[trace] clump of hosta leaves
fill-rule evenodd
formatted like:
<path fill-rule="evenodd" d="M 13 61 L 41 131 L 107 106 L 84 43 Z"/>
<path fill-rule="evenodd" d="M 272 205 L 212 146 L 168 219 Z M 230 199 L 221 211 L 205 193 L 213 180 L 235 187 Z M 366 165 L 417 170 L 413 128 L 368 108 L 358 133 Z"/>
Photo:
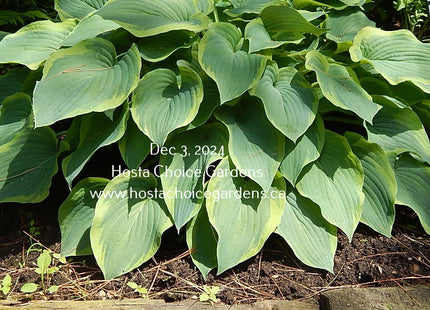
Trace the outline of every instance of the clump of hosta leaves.
<path fill-rule="evenodd" d="M 258 253 L 269 236 L 275 232 L 283 237 L 300 260 L 307 265 L 332 271 L 338 228 L 351 239 L 360 221 L 385 236 L 390 236 L 395 216 L 395 203 L 409 206 L 417 213 L 425 231 L 430 233 L 430 211 L 427 198 L 430 185 L 430 143 L 425 128 L 430 128 L 430 44 L 419 42 L 409 30 L 387 31 L 379 29 L 365 15 L 365 0 L 312 1 L 249 0 L 245 1 L 181 0 L 136 1 L 132 0 L 56 0 L 55 6 L 60 20 L 35 22 L 0 40 L 0 63 L 22 64 L 0 77 L 1 112 L 0 117 L 0 202 L 38 202 L 46 198 L 59 160 L 62 172 L 72 191 L 59 210 L 63 256 L 94 255 L 106 278 L 113 278 L 137 267 L 152 257 L 158 249 L 163 232 L 172 226 L 184 233 L 194 262 L 205 277 L 215 267 L 219 274 Z M 121 166 L 106 162 L 106 170 L 112 179 L 97 177 L 83 178 L 80 172 L 96 150 L 110 145 L 119 148 L 125 165 Z M 70 127 L 65 133 L 54 131 L 57 122 Z M 65 136 L 59 144 L 56 136 Z"/>

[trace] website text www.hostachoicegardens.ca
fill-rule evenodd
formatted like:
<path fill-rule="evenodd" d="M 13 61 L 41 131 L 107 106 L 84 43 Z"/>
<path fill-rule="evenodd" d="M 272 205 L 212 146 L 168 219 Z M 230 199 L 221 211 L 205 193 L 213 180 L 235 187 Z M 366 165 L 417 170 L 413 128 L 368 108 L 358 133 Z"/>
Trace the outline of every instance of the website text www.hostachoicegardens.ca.
<path fill-rule="evenodd" d="M 196 200 L 207 199 L 212 199 L 216 201 L 232 199 L 271 199 L 286 198 L 286 192 L 281 190 L 250 190 L 241 188 L 232 190 L 214 190 L 212 191 L 200 189 L 192 190 L 180 190 L 176 188 L 173 190 L 165 190 L 157 188 L 146 190 L 138 190 L 131 187 L 121 191 L 110 191 L 106 190 L 90 191 L 90 195 L 92 199 L 98 199 L 102 198 L 109 199 L 188 199 Z M 203 170 L 190 170 L 171 171 L 162 166 L 155 168 L 155 176 L 160 177 L 163 173 L 170 177 L 200 177 L 204 174 L 210 177 L 239 177 L 237 176 L 246 177 L 251 173 L 261 177 L 264 172 L 259 170 L 253 171 L 245 171 L 240 169 L 222 170 L 216 170 L 211 172 L 207 169 Z M 112 166 L 112 177 L 119 175 L 126 177 L 149 177 L 150 173 L 149 170 L 145 169 L 123 170 L 121 166 L 116 167 Z"/>

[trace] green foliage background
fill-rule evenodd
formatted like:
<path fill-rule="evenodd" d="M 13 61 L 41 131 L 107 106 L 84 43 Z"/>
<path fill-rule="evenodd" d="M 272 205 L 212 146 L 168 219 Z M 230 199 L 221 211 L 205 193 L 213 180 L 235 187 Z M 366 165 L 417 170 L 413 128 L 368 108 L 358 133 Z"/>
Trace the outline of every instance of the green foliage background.
<path fill-rule="evenodd" d="M 407 205 L 416 212 L 426 233 L 430 233 L 430 213 L 428 195 L 430 184 L 430 142 L 426 131 L 430 126 L 430 44 L 419 41 L 410 30 L 385 31 L 378 28 L 364 13 L 373 3 L 363 0 L 251 0 L 226 2 L 209 0 L 159 0 L 138 2 L 130 0 L 56 0 L 54 4 L 48 1 L 2 2 L 4 8 L 15 10 L 13 14 L 0 13 L 0 22 L 8 27 L 0 38 L 0 63 L 8 67 L 7 74 L 0 76 L 0 202 L 41 202 L 48 196 L 52 178 L 60 168 L 71 189 L 70 195 L 60 207 L 58 216 L 62 235 L 62 256 L 93 254 L 106 278 L 110 279 L 134 269 L 152 257 L 158 249 L 163 232 L 173 226 L 184 232 L 194 262 L 205 277 L 214 267 L 219 274 L 258 253 L 270 235 L 276 233 L 283 237 L 299 259 L 308 265 L 332 272 L 339 228 L 351 239 L 359 221 L 389 237 L 395 217 L 395 204 Z M 141 169 L 142 175 L 119 175 L 110 180 L 98 177 L 81 178 L 81 171 L 96 151 L 110 145 L 116 145 L 128 169 Z M 161 192 L 208 192 L 207 196 L 193 197 L 155 196 Z M 149 156 L 155 143 L 172 151 Z M 14 27 L 34 19 L 45 19 L 28 24 L 14 33 Z M 68 124 L 67 132 L 55 132 L 58 123 Z M 185 175 L 171 175 L 168 170 L 190 172 Z M 145 197 L 126 195 L 132 191 L 146 193 Z M 243 195 L 222 196 L 229 192 Z M 96 191 L 107 195 L 94 196 Z"/>
<path fill-rule="evenodd" d="M 12 32 L 18 30 L 22 26 L 31 22 L 38 20 L 42 20 L 46 19 L 55 18 L 57 14 L 53 9 L 54 1 L 52 0 L 37 0 L 39 1 L 31 0 L 18 1 L 14 0 L 0 0 L 0 26 L 2 30 L 8 32 Z"/>

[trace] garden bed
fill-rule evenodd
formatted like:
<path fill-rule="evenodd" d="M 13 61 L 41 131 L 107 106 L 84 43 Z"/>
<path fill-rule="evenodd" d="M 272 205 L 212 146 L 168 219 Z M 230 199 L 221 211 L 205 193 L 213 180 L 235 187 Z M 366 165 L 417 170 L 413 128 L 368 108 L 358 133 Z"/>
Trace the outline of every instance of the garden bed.
<path fill-rule="evenodd" d="M 38 251 L 28 251 L 30 245 L 38 242 L 59 254 L 60 248 L 59 227 L 51 207 L 45 203 L 45 207 L 37 206 L 15 206 L 5 205 L 1 207 L 0 278 L 8 274 L 13 278 L 12 291 L 8 298 L 24 302 L 32 299 L 51 300 L 95 300 L 128 298 L 141 296 L 126 284 L 131 281 L 148 289 L 148 297 L 172 302 L 187 299 L 197 299 L 202 292 L 203 285 L 220 287 L 220 292 L 216 295 L 223 303 L 230 304 L 249 303 L 262 300 L 285 299 L 304 300 L 318 302 L 322 293 L 333 288 L 344 287 L 380 287 L 393 286 L 406 287 L 419 284 L 430 285 L 430 237 L 424 234 L 413 214 L 405 208 L 398 208 L 398 221 L 395 226 L 392 239 L 373 232 L 361 225 L 350 244 L 344 234 L 340 234 L 335 260 L 334 274 L 306 267 L 297 260 L 289 247 L 281 238 L 274 235 L 268 240 L 262 252 L 256 256 L 217 277 L 212 272 L 205 281 L 192 263 L 183 236 L 177 236 L 175 229 L 170 229 L 164 234 L 161 247 L 154 259 L 134 271 L 110 281 L 103 280 L 103 276 L 92 257 L 76 258 L 64 265 L 54 259 L 53 264 L 61 268 L 45 280 L 47 288 L 54 285 L 60 288 L 54 293 L 42 293 L 24 294 L 19 289 L 23 284 L 31 282 L 40 284 L 40 276 L 35 271 Z M 33 240 L 28 234 L 31 230 L 35 236 Z M 400 221 L 409 218 L 408 222 Z M 28 225 L 33 220 L 33 226 Z"/>
<path fill-rule="evenodd" d="M 46 1 L 36 20 L 49 18 L 53 21 L 35 22 L 47 32 L 62 36 L 62 31 L 70 31 L 67 39 L 44 54 L 39 54 L 40 37 L 36 27 L 23 27 L 29 49 L 22 49 L 23 38 L 6 32 L 15 32 L 28 16 L 0 30 L 0 87 L 0 104 L 1 154 L 0 203 L 0 307 L 72 308 L 75 301 L 88 301 L 87 308 L 162 308 L 167 301 L 175 309 L 204 306 L 220 308 L 289 309 L 282 301 L 291 300 L 311 309 L 367 309 L 372 302 L 385 309 L 395 308 L 387 300 L 406 301 L 399 309 L 425 309 L 430 285 L 430 224 L 427 201 L 430 182 L 430 81 L 427 77 L 430 33 L 422 2 L 380 1 L 350 5 L 345 1 L 330 1 L 324 12 L 303 1 L 247 7 L 237 10 L 235 2 L 201 0 L 156 2 L 158 6 L 188 7 L 190 20 L 180 24 L 173 18 L 170 28 L 148 28 L 143 17 L 157 16 L 144 0 L 131 11 L 123 0 L 114 0 L 83 15 L 57 0 L 57 12 L 43 13 L 54 1 Z M 152 192 L 157 190 L 212 193 L 231 192 L 287 193 L 286 197 L 236 197 L 222 201 L 215 196 L 193 199 L 110 197 L 87 198 L 89 188 L 109 192 Z M 114 175 L 113 167 L 145 168 L 148 176 Z M 192 175 L 157 175 L 155 166 L 175 171 L 201 171 Z M 87 37 L 86 24 L 99 25 L 101 32 Z M 87 64 L 106 57 L 113 61 L 86 69 Z M 363 297 L 375 288 L 384 288 L 377 297 Z M 38 60 L 26 59 L 28 51 L 38 54 Z M 233 59 L 229 75 L 222 64 Z M 141 14 L 129 23 L 121 21 L 137 13 Z M 165 151 L 152 153 L 154 142 Z M 238 174 L 222 176 L 223 171 L 242 171 Z M 109 76 L 120 71 L 123 80 Z M 345 288 L 344 293 L 335 296 L 330 293 Z M 417 296 L 409 289 L 419 287 Z"/>

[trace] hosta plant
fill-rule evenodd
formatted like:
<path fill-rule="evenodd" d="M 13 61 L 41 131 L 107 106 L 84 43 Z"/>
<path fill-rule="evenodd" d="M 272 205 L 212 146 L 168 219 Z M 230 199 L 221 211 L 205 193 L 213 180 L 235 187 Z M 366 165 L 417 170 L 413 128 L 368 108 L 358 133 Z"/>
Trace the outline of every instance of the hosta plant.
<path fill-rule="evenodd" d="M 430 145 L 426 130 L 430 125 L 430 45 L 420 42 L 409 30 L 383 31 L 363 13 L 367 0 L 293 0 L 289 1 L 271 0 L 218 1 L 208 0 L 55 0 L 59 19 L 34 22 L 0 40 L 0 63 L 15 64 L 0 79 L 1 112 L 0 117 L 0 202 L 39 202 L 47 197 L 53 175 L 60 169 L 72 191 L 59 210 L 63 256 L 94 255 L 106 278 L 110 279 L 134 269 L 152 257 L 158 249 L 163 232 L 174 225 L 178 233 L 185 233 L 194 263 L 205 277 L 213 268 L 219 274 L 258 253 L 270 235 L 276 233 L 283 237 L 300 260 L 307 265 L 332 271 L 338 228 L 351 239 L 358 224 L 362 222 L 383 235 L 390 236 L 395 216 L 395 204 L 408 206 L 417 214 L 425 231 L 430 234 L 430 212 L 428 194 L 430 187 Z M 106 161 L 106 171 L 113 171 L 111 180 L 95 176 L 84 178 L 80 172 L 95 152 L 109 145 L 117 146 L 125 164 L 112 166 Z M 54 132 L 59 124 L 68 128 L 66 132 Z"/>

